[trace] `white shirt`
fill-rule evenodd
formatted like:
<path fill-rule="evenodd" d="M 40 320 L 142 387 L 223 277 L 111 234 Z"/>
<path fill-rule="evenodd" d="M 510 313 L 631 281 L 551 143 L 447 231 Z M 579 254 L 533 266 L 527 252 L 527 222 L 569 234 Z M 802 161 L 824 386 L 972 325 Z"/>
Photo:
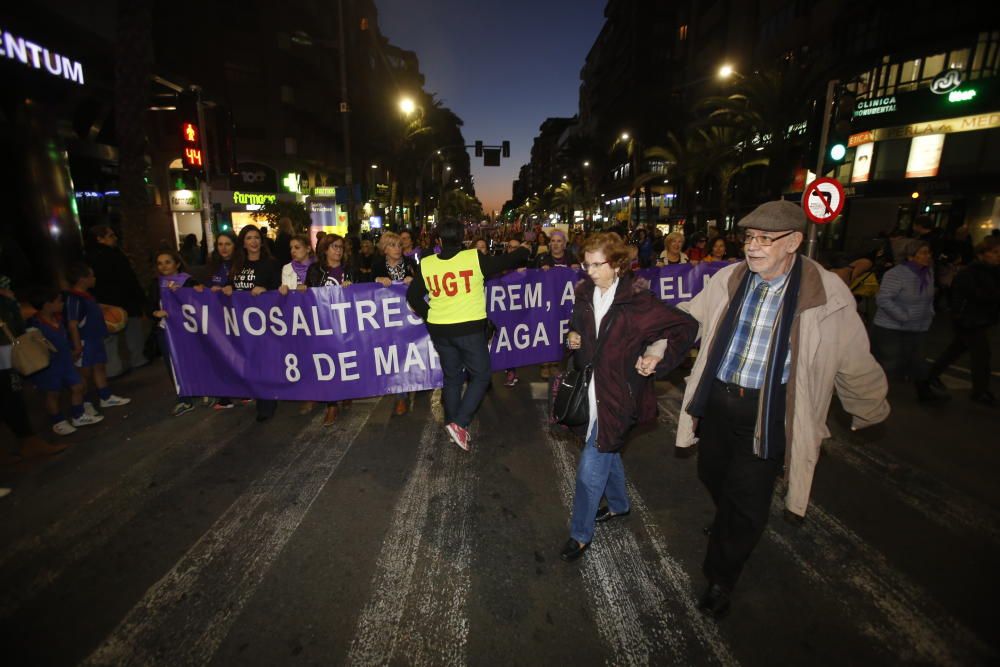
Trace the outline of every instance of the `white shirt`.
<path fill-rule="evenodd" d="M 601 322 L 610 309 L 615 296 L 619 280 L 617 276 L 611 286 L 602 293 L 601 288 L 595 286 L 593 297 L 593 302 L 596 336 L 600 335 Z M 586 438 L 589 439 L 597 421 L 596 376 L 591 378 L 588 391 L 590 421 Z"/>

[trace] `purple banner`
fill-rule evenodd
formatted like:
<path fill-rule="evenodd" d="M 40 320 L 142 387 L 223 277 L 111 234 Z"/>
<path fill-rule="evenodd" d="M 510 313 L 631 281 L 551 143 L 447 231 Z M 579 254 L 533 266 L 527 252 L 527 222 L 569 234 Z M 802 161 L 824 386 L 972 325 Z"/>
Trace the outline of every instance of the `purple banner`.
<path fill-rule="evenodd" d="M 167 334 L 180 395 L 332 401 L 431 389 L 443 384 L 439 361 L 423 322 L 407 308 L 404 285 L 355 284 L 347 288 L 329 287 L 289 293 L 268 292 L 255 297 L 244 291 L 226 297 L 223 293 L 189 289 L 163 290 L 162 301 L 167 314 Z M 563 359 L 563 343 L 572 311 L 575 285 L 585 274 L 565 268 L 514 272 L 486 283 L 488 317 L 498 327 L 490 345 L 494 371 Z M 691 299 L 723 264 L 675 265 L 638 272 L 656 296 L 670 305 Z"/>

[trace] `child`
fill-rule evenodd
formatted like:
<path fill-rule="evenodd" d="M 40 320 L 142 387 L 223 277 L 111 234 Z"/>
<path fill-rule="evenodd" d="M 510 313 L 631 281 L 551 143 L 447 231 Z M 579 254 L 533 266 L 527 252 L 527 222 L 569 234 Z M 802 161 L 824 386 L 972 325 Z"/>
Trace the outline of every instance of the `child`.
<path fill-rule="evenodd" d="M 61 294 L 56 290 L 49 288 L 40 288 L 32 294 L 29 302 L 37 311 L 27 324 L 38 328 L 55 349 L 50 358 L 49 366 L 29 376 L 36 386 L 45 393 L 46 410 L 50 418 L 53 431 L 59 435 L 68 435 L 76 431 L 76 427 L 92 425 L 103 421 L 103 416 L 87 414 L 83 405 L 84 387 L 79 374 L 74 367 L 73 351 L 62 319 L 64 303 Z M 71 420 L 66 420 L 60 410 L 60 393 L 65 388 L 69 388 L 71 395 Z"/>
<path fill-rule="evenodd" d="M 184 271 L 183 261 L 178 253 L 172 250 L 162 250 L 157 253 L 155 260 L 158 276 L 153 280 L 150 291 L 150 302 L 156 304 L 158 309 L 153 311 L 151 315 L 157 322 L 156 332 L 160 349 L 171 378 L 175 379 L 171 362 L 170 353 L 166 338 L 166 325 L 165 320 L 168 314 L 162 307 L 162 303 L 160 295 L 163 287 L 173 291 L 181 287 L 191 287 L 198 291 L 203 291 L 204 287 Z M 178 396 L 177 402 L 171 413 L 174 417 L 182 415 L 194 409 L 192 398 L 187 396 Z"/>
<path fill-rule="evenodd" d="M 108 334 L 100 305 L 89 292 L 96 284 L 95 274 L 87 263 L 77 262 L 69 267 L 67 275 L 71 288 L 66 295 L 65 308 L 67 328 L 73 348 L 73 357 L 88 387 L 95 391 L 101 408 L 127 405 L 131 400 L 113 394 L 110 389 L 106 372 L 107 356 L 104 345 L 104 339 Z M 86 414 L 97 415 L 93 403 L 85 401 L 84 406 Z"/>

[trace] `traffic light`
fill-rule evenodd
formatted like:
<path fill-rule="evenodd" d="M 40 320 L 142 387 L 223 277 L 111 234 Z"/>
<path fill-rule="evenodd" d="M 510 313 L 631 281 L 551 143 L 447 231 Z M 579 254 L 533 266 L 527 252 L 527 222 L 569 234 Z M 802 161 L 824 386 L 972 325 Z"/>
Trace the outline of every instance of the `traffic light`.
<path fill-rule="evenodd" d="M 475 157 L 482 157 L 484 150 L 484 142 L 481 140 L 477 140 L 475 143 Z"/>
<path fill-rule="evenodd" d="M 501 149 L 503 158 L 510 158 L 510 142 L 507 140 L 502 141 L 502 145 Z"/>
<path fill-rule="evenodd" d="M 843 163 L 846 157 L 849 139 L 851 132 L 851 122 L 856 100 L 856 96 L 848 91 L 841 89 L 834 103 L 833 114 L 826 146 L 825 161 L 826 166 L 837 166 Z"/>
<path fill-rule="evenodd" d="M 202 151 L 202 141 L 198 110 L 198 94 L 193 91 L 184 91 L 178 94 L 177 108 L 180 124 L 182 159 L 185 168 L 199 175 L 204 175 L 204 157 Z"/>

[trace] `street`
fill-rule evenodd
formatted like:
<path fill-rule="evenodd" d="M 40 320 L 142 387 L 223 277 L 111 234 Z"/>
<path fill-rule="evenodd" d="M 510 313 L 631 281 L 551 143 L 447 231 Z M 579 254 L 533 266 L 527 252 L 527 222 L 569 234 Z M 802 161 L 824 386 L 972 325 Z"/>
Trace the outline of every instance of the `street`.
<path fill-rule="evenodd" d="M 0 482 L 15 491 L 0 503 L 4 547 L 0 561 L 0 614 L 7 665 L 355 664 L 671 664 L 694 665 L 996 664 L 1000 653 L 990 610 L 1000 582 L 994 566 L 1000 555 L 997 411 L 968 402 L 961 372 L 943 378 L 957 395 L 947 405 L 921 406 L 910 387 L 893 387 L 889 423 L 852 434 L 836 400 L 805 523 L 787 523 L 776 493 L 769 527 L 745 570 L 729 616 L 715 623 L 695 608 L 704 583 L 699 570 L 713 508 L 696 475 L 696 458 L 675 456 L 673 438 L 683 372 L 658 385 L 661 421 L 634 436 L 624 456 L 632 504 L 630 517 L 598 526 L 594 542 L 580 562 L 566 564 L 557 555 L 566 538 L 579 445 L 546 426 L 545 388 L 535 367 L 523 368 L 519 386 L 504 388 L 498 374 L 474 424 L 471 454 L 454 447 L 442 427 L 439 391 L 416 394 L 410 414 L 395 417 L 391 397 L 354 402 L 332 428 L 321 428 L 322 408 L 300 417 L 297 404 L 281 403 L 275 420 L 258 425 L 251 404 L 216 413 L 199 403 L 195 412 L 171 419 L 172 389 L 158 362 L 116 380 L 116 391 L 134 398 L 127 407 L 106 411 L 106 421 L 71 436 L 72 448 L 56 459 L 4 471 Z"/>

